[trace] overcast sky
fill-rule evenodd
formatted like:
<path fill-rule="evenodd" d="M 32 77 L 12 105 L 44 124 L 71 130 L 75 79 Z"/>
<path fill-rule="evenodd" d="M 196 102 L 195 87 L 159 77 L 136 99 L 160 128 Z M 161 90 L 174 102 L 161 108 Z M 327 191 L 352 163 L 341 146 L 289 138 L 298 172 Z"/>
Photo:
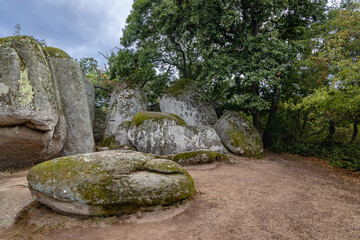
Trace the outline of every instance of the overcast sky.
<path fill-rule="evenodd" d="M 21 35 L 32 35 L 36 38 L 41 39 L 45 39 L 48 46 L 56 47 L 61 49 L 68 53 L 71 57 L 79 59 L 83 57 L 93 57 L 103 63 L 107 62 L 98 52 L 110 52 L 115 46 L 119 46 L 119 42 L 127 17 L 131 10 L 133 0 L 1 0 L 0 9 L 0 37 L 5 37 L 13 35 L 15 31 L 15 25 L 20 24 L 22 28 Z"/>

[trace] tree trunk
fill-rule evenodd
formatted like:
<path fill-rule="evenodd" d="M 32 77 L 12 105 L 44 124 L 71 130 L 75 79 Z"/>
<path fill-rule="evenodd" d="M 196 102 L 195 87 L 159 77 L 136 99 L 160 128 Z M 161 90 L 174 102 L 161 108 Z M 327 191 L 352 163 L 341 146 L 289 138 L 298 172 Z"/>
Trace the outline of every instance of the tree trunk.
<path fill-rule="evenodd" d="M 263 129 L 261 123 L 260 111 L 256 109 L 253 113 L 253 124 L 254 126 L 258 131 L 261 136 L 263 135 Z"/>
<path fill-rule="evenodd" d="M 269 147 L 272 145 L 273 141 L 271 134 L 272 129 L 277 113 L 280 100 L 281 93 L 280 89 L 276 86 L 274 90 L 274 97 L 272 100 L 272 104 L 270 110 L 269 116 L 266 125 L 265 130 L 263 136 L 263 141 L 264 147 Z"/>
<path fill-rule="evenodd" d="M 359 119 L 355 117 L 353 123 L 353 133 L 351 139 L 351 143 L 353 143 L 355 141 L 358 134 L 358 129 Z"/>
<path fill-rule="evenodd" d="M 330 144 L 333 140 L 335 133 L 336 130 L 335 123 L 333 120 L 330 120 L 329 133 L 327 139 L 327 140 Z"/>

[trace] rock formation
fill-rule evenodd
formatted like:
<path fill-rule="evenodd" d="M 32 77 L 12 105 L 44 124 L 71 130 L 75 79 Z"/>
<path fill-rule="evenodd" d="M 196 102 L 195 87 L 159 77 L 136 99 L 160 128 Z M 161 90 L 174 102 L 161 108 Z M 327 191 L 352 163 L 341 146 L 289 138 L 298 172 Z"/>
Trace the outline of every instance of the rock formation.
<path fill-rule="evenodd" d="M 94 143 L 89 109 L 93 108 L 93 93 L 90 84 L 86 83 L 77 63 L 61 50 L 54 48 L 42 48 L 33 38 L 26 36 L 17 36 L 0 39 L 0 170 L 23 167 L 59 156 L 59 154 L 64 155 L 91 152 L 94 147 Z M 87 96 L 84 85 L 86 85 L 89 93 Z"/>
<path fill-rule="evenodd" d="M 228 157 L 224 154 L 205 149 L 202 149 L 202 150 L 180 153 L 168 156 L 168 158 L 182 165 L 194 165 L 207 163 L 218 162 L 230 162 Z"/>
<path fill-rule="evenodd" d="M 63 148 L 60 154 L 63 156 L 91 152 L 93 151 L 95 146 L 94 143 L 91 118 L 89 110 L 88 96 L 85 89 L 83 78 L 79 65 L 66 54 L 66 53 L 59 49 L 50 47 L 46 47 L 44 50 L 48 60 L 52 77 L 56 80 L 64 106 L 67 129 L 66 140 Z"/>
<path fill-rule="evenodd" d="M 221 117 L 214 127 L 224 144 L 230 151 L 238 155 L 241 155 L 249 157 L 260 157 L 263 151 L 263 147 L 262 140 L 260 135 L 254 126 L 237 112 L 228 111 Z"/>
<path fill-rule="evenodd" d="M 172 85 L 168 90 L 161 98 L 160 103 L 161 112 L 170 113 L 174 114 L 184 119 L 187 124 L 191 126 L 211 126 L 215 124 L 218 119 L 214 108 L 211 104 L 207 103 L 202 103 L 199 99 L 200 95 L 196 90 L 196 86 L 188 79 L 183 80 L 179 80 Z"/>
<path fill-rule="evenodd" d="M 144 112 L 138 113 L 132 118 L 132 123 L 128 132 L 128 137 L 132 144 L 137 150 L 141 152 L 165 155 L 191 151 L 202 149 L 207 149 L 218 152 L 223 153 L 227 152 L 220 139 L 214 129 L 210 127 L 194 126 L 188 126 L 183 119 L 175 115 L 157 112 Z"/>
<path fill-rule="evenodd" d="M 132 213 L 142 210 L 148 210 L 158 206 L 174 204 L 188 198 L 194 194 L 194 182 L 190 175 L 178 164 L 170 160 L 156 158 L 152 155 L 131 151 L 105 151 L 103 152 L 91 153 L 59 158 L 39 164 L 30 170 L 27 177 L 30 189 L 34 198 L 56 211 L 67 214 L 81 216 L 98 216 L 119 215 Z"/>
<path fill-rule="evenodd" d="M 63 147 L 66 134 L 66 127 L 64 113 L 59 100 L 59 93 L 50 74 L 48 62 L 46 60 L 42 47 L 36 43 L 34 39 L 24 36 L 15 36 L 17 37 L 0 38 L 0 170 L 23 167 L 45 160 L 55 157 Z"/>
<path fill-rule="evenodd" d="M 104 134 L 104 139 L 111 137 L 113 137 L 118 127 L 122 122 L 131 120 L 136 113 L 146 111 L 147 107 L 147 99 L 145 93 L 134 83 L 130 81 L 122 81 L 115 89 L 112 93 L 111 96 L 108 113 L 106 121 L 106 126 Z"/>

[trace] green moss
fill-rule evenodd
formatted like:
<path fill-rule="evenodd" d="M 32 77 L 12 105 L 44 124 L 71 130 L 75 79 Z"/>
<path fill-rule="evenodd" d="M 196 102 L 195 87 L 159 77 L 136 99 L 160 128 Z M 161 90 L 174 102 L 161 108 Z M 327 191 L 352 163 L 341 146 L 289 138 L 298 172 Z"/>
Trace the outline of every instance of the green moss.
<path fill-rule="evenodd" d="M 144 166 L 145 169 L 151 171 L 162 173 L 184 173 L 184 169 L 178 164 L 173 161 L 169 160 L 161 159 L 155 159 L 148 161 Z"/>
<path fill-rule="evenodd" d="M 44 51 L 46 55 L 52 57 L 61 58 L 72 59 L 67 53 L 60 49 L 52 47 L 44 47 Z"/>
<path fill-rule="evenodd" d="M 72 156 L 59 158 L 39 164 L 30 170 L 28 177 L 29 184 L 31 188 L 49 195 L 51 197 L 61 200 L 76 201 L 82 204 L 89 204 L 88 209 L 91 214 L 103 216 L 117 215 L 133 213 L 142 209 L 150 209 L 160 205 L 170 205 L 187 199 L 195 193 L 194 182 L 190 175 L 179 165 L 169 160 L 153 159 L 151 155 L 148 155 L 134 159 L 130 157 L 128 159 L 118 158 L 111 158 L 107 159 L 106 154 L 95 153 L 98 157 L 93 157 L 89 154 Z M 155 188 L 148 191 L 146 189 L 139 191 L 130 187 L 117 192 L 120 186 L 127 186 L 131 173 L 145 170 L 151 172 L 151 174 L 164 176 L 164 173 L 180 175 L 183 175 L 180 181 L 174 182 L 174 186 L 162 181 L 158 182 Z M 131 170 L 124 172 L 118 172 L 121 170 Z M 115 164 L 114 169 L 111 164 Z M 158 197 L 163 195 L 163 199 Z M 123 202 L 120 205 L 119 200 Z M 147 164 L 145 168 L 143 164 Z"/>
<path fill-rule="evenodd" d="M 192 91 L 194 87 L 193 80 L 189 79 L 182 79 L 174 82 L 173 83 L 166 92 L 167 95 L 172 96 L 177 96 L 181 95 L 185 92 L 190 91 Z"/>
<path fill-rule="evenodd" d="M 201 158 L 203 158 L 205 154 L 206 158 L 208 158 L 207 162 L 222 161 L 229 162 L 229 158 L 225 155 L 217 152 L 212 151 L 198 150 L 199 151 L 195 151 L 189 152 L 176 154 L 172 159 L 173 161 L 178 162 L 191 162 L 192 159 Z"/>
<path fill-rule="evenodd" d="M 166 113 L 156 112 L 142 112 L 135 114 L 133 118 L 132 117 L 132 122 L 137 126 L 141 125 L 145 120 L 151 120 L 160 122 L 161 121 L 164 119 L 167 119 L 175 121 L 178 125 L 185 126 L 187 126 L 186 122 L 181 118 L 175 115 Z"/>
<path fill-rule="evenodd" d="M 246 135 L 241 131 L 237 127 L 236 123 L 232 122 L 230 122 L 232 126 L 232 128 L 227 134 L 230 136 L 231 140 L 230 142 L 234 147 L 239 148 L 243 150 L 243 155 L 247 157 L 252 157 L 259 158 L 261 157 L 261 153 L 262 145 L 261 138 L 256 138 L 255 141 L 255 146 L 250 142 L 254 140 L 249 138 L 252 136 L 256 136 L 258 134 L 257 133 L 253 131 L 258 131 L 254 128 L 247 129 L 245 130 L 250 132 L 250 133 Z M 249 125 L 251 126 L 250 122 Z"/>

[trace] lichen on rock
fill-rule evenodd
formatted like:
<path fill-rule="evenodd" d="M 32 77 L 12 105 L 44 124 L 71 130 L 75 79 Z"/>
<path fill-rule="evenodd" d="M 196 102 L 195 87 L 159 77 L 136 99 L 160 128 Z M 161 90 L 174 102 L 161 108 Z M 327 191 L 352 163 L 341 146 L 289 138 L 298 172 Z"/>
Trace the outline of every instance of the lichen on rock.
<path fill-rule="evenodd" d="M 109 106 L 109 110 L 107 115 L 105 128 L 103 138 L 105 139 L 110 136 L 114 136 L 117 130 L 119 125 L 123 122 L 131 120 L 136 113 L 146 111 L 148 103 L 146 96 L 142 89 L 133 82 L 124 80 L 119 83 L 114 90 L 111 95 Z"/>
<path fill-rule="evenodd" d="M 224 153 L 227 152 L 220 139 L 216 133 L 215 130 L 210 127 L 198 126 L 189 126 L 179 117 L 172 114 L 153 112 L 142 112 L 135 115 L 132 120 L 132 124 L 128 132 L 129 139 L 134 147 L 141 152 L 163 155 L 173 154 L 181 152 L 193 151 L 200 149 L 209 149 L 213 151 Z"/>
<path fill-rule="evenodd" d="M 53 47 L 44 47 L 44 51 L 47 56 L 59 58 L 72 59 L 66 52 L 60 49 Z"/>
<path fill-rule="evenodd" d="M 81 216 L 99 216 L 120 215 L 153 208 L 155 206 L 160 206 L 174 204 L 189 198 L 194 194 L 194 182 L 190 175 L 178 164 L 169 160 L 156 158 L 155 156 L 132 151 L 105 151 L 94 153 L 77 155 L 59 158 L 40 164 L 31 169 L 27 177 L 30 189 L 33 195 L 37 200 L 62 213 Z"/>
<path fill-rule="evenodd" d="M 232 111 L 228 111 L 221 117 L 214 127 L 216 131 L 219 135 L 225 146 L 232 152 L 238 155 L 244 155 L 242 156 L 260 158 L 263 151 L 263 146 L 260 134 L 258 132 L 255 127 L 238 113 Z"/>
<path fill-rule="evenodd" d="M 182 79 L 174 82 L 172 86 L 165 92 L 160 101 L 160 106 L 161 112 L 171 113 L 176 115 L 182 118 L 188 125 L 201 126 L 211 126 L 215 124 L 218 119 L 215 110 L 211 103 L 207 103 L 200 100 L 200 95 L 195 85 L 191 79 Z"/>
<path fill-rule="evenodd" d="M 182 165 L 192 165 L 208 163 L 217 162 L 224 162 L 228 163 L 230 162 L 228 156 L 224 154 L 205 149 L 202 149 L 202 150 L 180 153 L 173 155 L 169 156 L 170 159 Z"/>
<path fill-rule="evenodd" d="M 32 87 L 29 81 L 28 76 L 28 72 L 26 68 L 22 69 L 20 69 L 20 77 L 18 81 L 19 87 L 19 95 L 18 99 L 20 106 L 24 107 L 26 106 L 30 108 L 33 108 L 34 92 Z"/>

